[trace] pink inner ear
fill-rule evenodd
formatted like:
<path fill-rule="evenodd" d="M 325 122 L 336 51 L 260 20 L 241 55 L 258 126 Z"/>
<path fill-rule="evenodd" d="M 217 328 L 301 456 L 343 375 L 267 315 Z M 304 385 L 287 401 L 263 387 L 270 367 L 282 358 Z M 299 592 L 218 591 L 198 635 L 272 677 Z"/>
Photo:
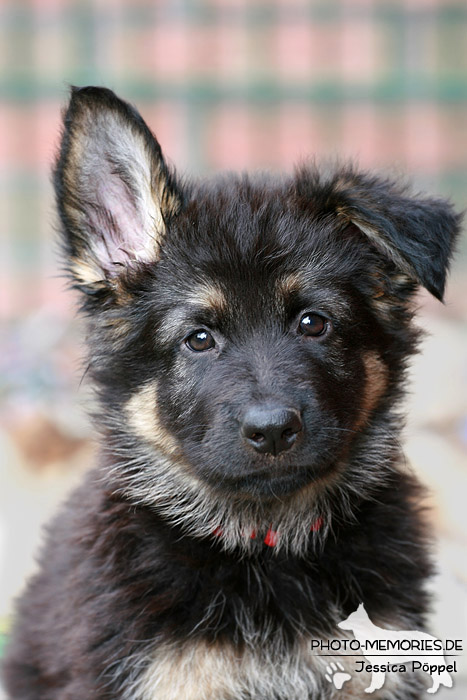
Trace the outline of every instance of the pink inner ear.
<path fill-rule="evenodd" d="M 140 199 L 137 203 L 134 196 L 129 190 L 123 181 L 116 175 L 108 173 L 105 180 L 96 178 L 94 198 L 97 206 L 89 208 L 89 216 L 90 224 L 95 233 L 92 248 L 99 265 L 108 275 L 115 276 L 121 272 L 122 266 L 130 266 L 136 261 L 147 261 L 155 257 L 155 243 L 149 232 L 144 230 L 142 217 L 136 206 L 143 204 Z"/>

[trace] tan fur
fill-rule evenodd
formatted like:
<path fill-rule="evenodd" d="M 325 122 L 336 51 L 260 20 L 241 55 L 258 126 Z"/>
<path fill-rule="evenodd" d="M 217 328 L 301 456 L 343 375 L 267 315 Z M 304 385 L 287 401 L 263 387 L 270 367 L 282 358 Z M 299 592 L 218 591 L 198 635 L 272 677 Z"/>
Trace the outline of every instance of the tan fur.
<path fill-rule="evenodd" d="M 78 282 L 79 284 L 83 284 L 89 286 L 96 286 L 103 282 L 103 274 L 102 270 L 95 260 L 87 256 L 86 259 L 72 259 L 70 266 L 71 272 Z"/>
<path fill-rule="evenodd" d="M 190 304 L 201 306 L 211 309 L 218 313 L 221 313 L 227 309 L 227 301 L 222 290 L 217 286 L 213 284 L 209 284 L 205 283 L 196 287 L 195 288 L 186 300 Z"/>
<path fill-rule="evenodd" d="M 366 354 L 363 359 L 365 370 L 365 387 L 358 427 L 360 427 L 365 424 L 386 390 L 388 382 L 388 371 L 384 363 L 378 353 L 373 351 Z"/>
<path fill-rule="evenodd" d="M 279 303 L 282 305 L 288 301 L 288 297 L 293 294 L 302 291 L 306 292 L 308 288 L 316 292 L 318 288 L 316 275 L 319 271 L 320 263 L 317 261 L 315 265 L 315 272 L 311 274 L 308 269 L 300 270 L 290 274 L 278 280 L 276 288 L 279 296 Z M 324 300 L 321 296 L 321 302 L 330 310 L 340 316 L 345 317 L 349 314 L 350 306 L 348 302 L 341 293 L 336 292 L 327 286 Z M 311 311 L 314 309 L 310 308 L 308 309 L 303 309 L 303 311 Z"/>
<path fill-rule="evenodd" d="M 259 692 L 262 697 L 271 697 L 273 692 L 283 688 L 289 700 L 298 700 L 306 696 L 307 691 L 317 688 L 315 672 L 311 669 L 312 656 L 308 646 L 303 641 L 296 646 L 295 653 L 271 654 L 271 650 L 248 648 L 242 652 L 237 651 L 230 645 L 208 645 L 204 642 L 188 643 L 175 651 L 169 645 L 158 650 L 138 685 L 138 690 L 134 697 L 143 700 L 239 700 L 249 696 L 248 692 Z"/>
<path fill-rule="evenodd" d="M 237 686 L 238 661 L 231 652 L 199 642 L 185 645 L 178 649 L 165 646 L 158 650 L 139 683 L 136 697 L 146 700 L 182 700 L 203 700 L 218 699 L 229 696 L 233 686 Z"/>
<path fill-rule="evenodd" d="M 120 278 L 110 279 L 106 279 L 102 269 L 93 257 L 86 253 L 84 259 L 76 258 L 72 258 L 70 264 L 70 271 L 79 284 L 98 289 L 110 288 L 114 291 L 116 303 L 121 306 L 133 301 L 133 297 L 128 291 Z M 120 337 L 127 332 L 129 326 L 123 322 L 120 330 L 116 328 L 117 323 L 113 321 L 112 325 L 115 331 Z"/>
<path fill-rule="evenodd" d="M 277 285 L 279 294 L 286 297 L 290 295 L 303 289 L 305 281 L 303 273 L 299 271 L 287 275 L 286 277 L 279 279 Z"/>
<path fill-rule="evenodd" d="M 299 636 L 292 649 L 284 647 L 274 641 L 263 642 L 260 638 L 240 652 L 228 643 L 208 645 L 205 641 L 189 642 L 177 646 L 166 644 L 160 646 L 146 665 L 146 670 L 125 689 L 124 699 L 133 700 L 244 700 L 253 696 L 266 699 L 284 696 L 288 700 L 303 700 L 308 697 L 321 697 L 320 688 L 326 687 L 326 697 L 338 700 L 354 700 L 361 699 L 370 680 L 370 673 L 355 673 L 355 663 L 363 656 L 325 656 L 311 652 L 311 638 Z M 339 691 L 325 679 L 326 669 L 331 661 L 338 661 L 352 678 Z M 383 688 L 372 695 L 376 700 L 382 696 L 390 700 L 400 684 L 400 678 L 390 673 Z M 336 632 L 335 639 L 344 637 L 341 633 Z"/>
<path fill-rule="evenodd" d="M 137 436 L 141 437 L 151 445 L 155 447 L 166 455 L 174 455 L 179 451 L 175 440 L 169 432 L 164 429 L 159 420 L 157 412 L 157 383 L 154 381 L 143 386 L 138 392 L 133 395 L 127 403 L 125 409 L 128 419 L 128 423 Z"/>

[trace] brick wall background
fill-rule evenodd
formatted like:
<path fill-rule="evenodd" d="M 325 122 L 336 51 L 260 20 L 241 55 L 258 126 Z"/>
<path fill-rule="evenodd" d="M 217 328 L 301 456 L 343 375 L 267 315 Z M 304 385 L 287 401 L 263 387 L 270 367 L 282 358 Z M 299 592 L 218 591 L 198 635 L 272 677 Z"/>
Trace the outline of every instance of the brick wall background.
<path fill-rule="evenodd" d="M 0 448 L 5 459 L 0 471 L 0 587 L 0 616 L 9 612 L 11 596 L 31 567 L 31 552 L 37 541 L 37 529 L 88 459 L 90 431 L 81 408 L 80 333 L 74 317 L 73 302 L 58 274 L 50 171 L 60 131 L 60 113 L 70 84 L 104 84 L 136 104 L 158 137 L 168 158 L 187 173 L 208 173 L 225 168 L 290 170 L 297 161 L 311 155 L 321 158 L 357 158 L 362 166 L 409 175 L 419 188 L 451 197 L 460 208 L 467 206 L 467 4 L 460 0 L 23 0 L 0 0 L 0 307 L 5 331 L 0 360 Z M 439 586 L 440 598 L 458 601 L 453 608 L 438 614 L 441 626 L 448 616 L 464 629 L 466 572 L 459 562 L 465 561 L 467 484 L 465 452 L 467 442 L 466 391 L 467 245 L 463 242 L 450 285 L 445 309 L 422 295 L 422 323 L 435 334 L 416 367 L 411 426 L 406 440 L 410 459 L 433 489 L 434 522 L 440 533 L 448 578 Z"/>

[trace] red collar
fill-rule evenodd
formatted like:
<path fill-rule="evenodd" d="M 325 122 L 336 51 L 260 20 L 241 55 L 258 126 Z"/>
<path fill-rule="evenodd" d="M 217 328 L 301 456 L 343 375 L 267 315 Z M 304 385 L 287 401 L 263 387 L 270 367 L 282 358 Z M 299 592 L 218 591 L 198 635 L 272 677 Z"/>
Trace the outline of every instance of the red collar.
<path fill-rule="evenodd" d="M 275 547 L 279 540 L 280 532 L 272 529 L 272 526 L 270 526 L 267 531 L 266 535 L 263 541 L 267 546 L 271 547 Z M 323 524 L 323 517 L 319 517 L 310 525 L 310 531 L 313 532 L 319 531 Z M 218 527 L 214 529 L 213 534 L 218 537 L 222 536 L 223 532 L 223 527 Z M 255 529 L 250 532 L 250 539 L 256 539 L 257 535 L 257 531 Z"/>

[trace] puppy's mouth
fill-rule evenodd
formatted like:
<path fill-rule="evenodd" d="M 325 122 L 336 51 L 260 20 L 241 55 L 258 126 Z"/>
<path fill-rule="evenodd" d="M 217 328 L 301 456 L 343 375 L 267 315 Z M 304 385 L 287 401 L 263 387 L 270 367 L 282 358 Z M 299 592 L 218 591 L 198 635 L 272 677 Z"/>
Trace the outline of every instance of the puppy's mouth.
<path fill-rule="evenodd" d="M 226 487 L 240 494 L 247 494 L 273 498 L 287 495 L 298 491 L 314 482 L 321 481 L 334 471 L 332 465 L 321 465 L 317 466 L 303 465 L 288 465 L 279 467 L 262 468 L 239 475 L 232 476 L 222 479 L 221 487 Z"/>

